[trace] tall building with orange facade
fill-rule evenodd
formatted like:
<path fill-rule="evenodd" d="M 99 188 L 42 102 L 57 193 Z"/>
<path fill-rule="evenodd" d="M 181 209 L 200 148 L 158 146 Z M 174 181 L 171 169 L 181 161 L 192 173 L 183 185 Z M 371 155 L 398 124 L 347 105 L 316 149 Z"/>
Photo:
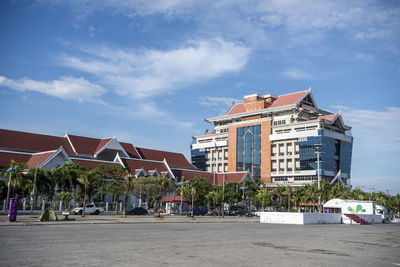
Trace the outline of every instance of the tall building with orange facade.
<path fill-rule="evenodd" d="M 316 147 L 322 147 L 319 170 L 321 178 L 333 183 L 338 182 L 350 187 L 350 174 L 353 138 L 350 133 L 351 127 L 345 125 L 340 113 L 335 114 L 318 108 L 310 89 L 280 96 L 255 94 L 244 96 L 243 103 L 234 104 L 224 115 L 206 119 L 206 121 L 214 125 L 214 131 L 193 137 L 193 142 L 191 146 L 192 164 L 205 171 L 221 173 L 225 172 L 250 171 L 255 178 L 260 178 L 267 184 L 276 186 L 280 184 L 296 186 L 314 182 L 317 178 L 318 169 Z"/>

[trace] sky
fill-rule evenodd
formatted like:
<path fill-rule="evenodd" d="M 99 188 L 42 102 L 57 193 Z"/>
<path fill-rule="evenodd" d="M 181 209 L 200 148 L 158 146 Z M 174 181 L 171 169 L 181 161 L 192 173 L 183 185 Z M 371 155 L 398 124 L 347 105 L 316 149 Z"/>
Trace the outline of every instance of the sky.
<path fill-rule="evenodd" d="M 200 1 L 182 0 L 106 0 L 102 1 L 70 0 L 4 1 L 0 2 L 0 128 L 62 136 L 66 133 L 100 138 L 113 137 L 138 146 L 184 153 L 190 159 L 191 138 L 214 128 L 203 119 L 224 114 L 233 103 L 243 102 L 243 96 L 255 93 L 280 95 L 305 90 L 312 86 L 312 93 L 319 107 L 335 113 L 341 111 L 346 124 L 352 127 L 354 142 L 352 164 L 352 184 L 367 190 L 400 193 L 400 1 L 329 1 L 267 0 L 263 1 L 243 0 Z"/>

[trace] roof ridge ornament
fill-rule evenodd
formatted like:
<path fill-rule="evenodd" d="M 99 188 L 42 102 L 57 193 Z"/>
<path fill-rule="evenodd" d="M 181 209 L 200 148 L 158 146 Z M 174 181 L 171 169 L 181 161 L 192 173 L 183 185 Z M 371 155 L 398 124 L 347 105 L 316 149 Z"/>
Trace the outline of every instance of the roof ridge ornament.
<path fill-rule="evenodd" d="M 312 87 L 311 84 L 307 90 L 305 91 L 310 92 L 312 91 Z"/>

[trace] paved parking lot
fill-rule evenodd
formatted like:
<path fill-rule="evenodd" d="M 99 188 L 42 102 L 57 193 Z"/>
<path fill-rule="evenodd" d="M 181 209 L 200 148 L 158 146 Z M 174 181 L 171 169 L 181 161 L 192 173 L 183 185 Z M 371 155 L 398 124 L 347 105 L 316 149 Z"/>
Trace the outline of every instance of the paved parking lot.
<path fill-rule="evenodd" d="M 178 222 L 162 223 L 137 222 L 131 223 L 80 224 L 82 223 L 51 225 L 35 224 L 21 225 L 0 225 L 0 266 L 18 266 L 22 265 L 41 266 L 63 266 L 74 265 L 97 266 L 154 266 L 167 265 L 186 266 L 190 265 L 201 266 L 366 266 L 400 266 L 400 225 L 391 224 L 379 225 L 287 225 L 261 224 L 251 220 L 226 221 L 225 223 L 212 222 L 204 223 L 200 219 L 191 223 Z"/>

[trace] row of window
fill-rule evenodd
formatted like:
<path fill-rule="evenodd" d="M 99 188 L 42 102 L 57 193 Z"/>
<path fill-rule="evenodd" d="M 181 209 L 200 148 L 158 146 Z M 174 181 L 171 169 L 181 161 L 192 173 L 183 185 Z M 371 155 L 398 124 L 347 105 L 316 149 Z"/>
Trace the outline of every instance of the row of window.
<path fill-rule="evenodd" d="M 273 124 L 274 126 L 281 125 L 285 125 L 286 124 L 286 120 L 277 120 L 279 121 L 274 121 Z"/>
<path fill-rule="evenodd" d="M 315 176 L 297 176 L 293 177 L 293 180 L 296 181 L 313 181 L 317 180 L 317 177 Z M 276 182 L 283 181 L 288 181 L 288 177 L 276 177 L 272 179 Z"/>

